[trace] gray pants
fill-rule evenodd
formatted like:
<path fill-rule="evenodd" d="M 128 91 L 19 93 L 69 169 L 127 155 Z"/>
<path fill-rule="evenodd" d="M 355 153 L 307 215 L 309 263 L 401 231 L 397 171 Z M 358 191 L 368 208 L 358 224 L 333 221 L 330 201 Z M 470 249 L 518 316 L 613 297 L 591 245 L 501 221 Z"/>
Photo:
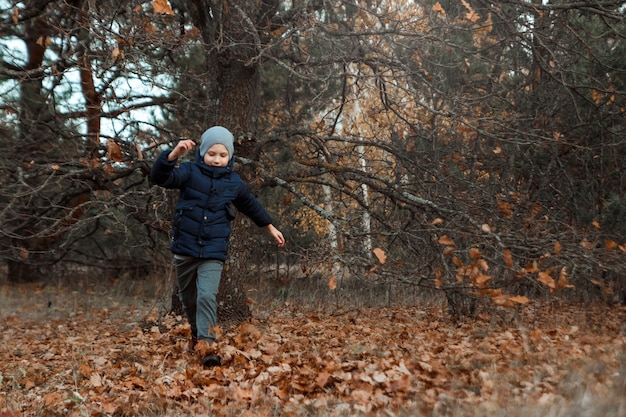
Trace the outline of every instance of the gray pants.
<path fill-rule="evenodd" d="M 216 260 L 211 260 L 175 257 L 175 265 L 179 290 L 178 294 L 191 327 L 192 334 L 199 340 L 204 340 L 210 343 L 214 342 L 216 336 L 213 329 L 217 323 L 217 297 L 223 266 L 223 262 Z"/>

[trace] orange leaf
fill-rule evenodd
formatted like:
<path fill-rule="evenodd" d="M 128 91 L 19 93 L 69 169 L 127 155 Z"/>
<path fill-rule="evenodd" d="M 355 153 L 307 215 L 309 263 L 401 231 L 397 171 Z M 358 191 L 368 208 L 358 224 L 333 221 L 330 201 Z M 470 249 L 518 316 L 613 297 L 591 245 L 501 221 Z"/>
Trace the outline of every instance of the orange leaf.
<path fill-rule="evenodd" d="M 601 229 L 601 226 L 599 222 L 595 221 L 593 221 L 592 224 L 595 228 L 600 229 Z"/>
<path fill-rule="evenodd" d="M 83 377 L 87 378 L 91 378 L 90 377 L 93 372 L 93 371 L 89 365 L 87 363 L 83 362 L 79 367 L 79 370 Z"/>
<path fill-rule="evenodd" d="M 465 6 L 468 11 L 469 12 L 465 14 L 465 18 L 473 23 L 474 23 L 480 19 L 480 17 L 473 9 L 469 3 L 465 0 L 461 0 L 461 3 Z"/>
<path fill-rule="evenodd" d="M 114 167 L 110 164 L 108 163 L 103 166 L 103 171 L 107 173 L 108 174 L 113 174 L 115 171 Z"/>
<path fill-rule="evenodd" d="M 124 54 L 123 50 L 118 47 L 115 47 L 112 52 L 111 55 L 111 57 L 113 60 L 122 59 L 124 58 Z"/>
<path fill-rule="evenodd" d="M 458 268 L 462 268 L 463 267 L 463 263 L 462 262 L 459 258 L 456 257 L 452 257 L 452 261 Z"/>
<path fill-rule="evenodd" d="M 381 264 L 385 264 L 387 257 L 384 250 L 383 250 L 379 248 L 374 248 L 373 251 L 378 260 Z"/>
<path fill-rule="evenodd" d="M 443 275 L 442 271 L 438 268 L 436 269 L 435 270 L 435 274 L 436 278 L 434 283 L 436 288 L 440 288 L 442 286 L 443 280 Z"/>
<path fill-rule="evenodd" d="M 443 254 L 446 255 L 450 255 L 456 251 L 456 247 L 454 246 L 446 246 L 443 251 Z"/>
<path fill-rule="evenodd" d="M 332 290 L 336 289 L 337 286 L 336 279 L 335 275 L 332 275 L 328 283 L 328 286 L 330 290 Z"/>
<path fill-rule="evenodd" d="M 511 301 L 518 304 L 527 304 L 531 301 L 525 296 L 513 296 L 509 297 L 510 302 Z"/>
<path fill-rule="evenodd" d="M 510 308 L 514 307 L 513 303 L 507 295 L 501 294 L 500 295 L 492 296 L 491 299 L 494 304 L 500 306 Z"/>
<path fill-rule="evenodd" d="M 112 160 L 116 162 L 120 162 L 123 161 L 123 155 L 121 149 L 121 148 L 113 139 L 109 138 L 107 141 L 107 157 Z"/>
<path fill-rule="evenodd" d="M 608 239 L 605 243 L 605 248 L 606 246 L 607 251 L 611 251 L 615 249 L 619 246 L 618 243 L 612 240 Z"/>
<path fill-rule="evenodd" d="M 445 10 L 439 2 L 437 2 L 432 6 L 432 10 L 444 16 L 446 15 L 446 11 Z"/>
<path fill-rule="evenodd" d="M 559 256 L 561 253 L 562 249 L 561 245 L 559 241 L 556 241 L 554 244 L 554 251 L 556 256 Z"/>
<path fill-rule="evenodd" d="M 44 396 L 43 401 L 44 405 L 49 407 L 50 406 L 57 403 L 61 403 L 65 398 L 63 397 L 65 396 L 64 392 L 60 391 L 55 391 L 49 393 Z"/>
<path fill-rule="evenodd" d="M 593 243 L 589 241 L 585 238 L 583 238 L 583 240 L 578 244 L 582 247 L 586 249 L 593 249 L 594 245 Z"/>
<path fill-rule="evenodd" d="M 539 267 L 538 269 L 538 265 L 537 261 L 533 261 L 532 263 L 526 265 L 524 268 L 528 273 L 536 273 L 540 271 Z"/>
<path fill-rule="evenodd" d="M 562 267 L 561 272 L 560 270 L 559 278 L 557 284 L 557 288 L 574 288 L 574 286 L 570 284 L 568 280 L 567 275 L 566 267 Z"/>
<path fill-rule="evenodd" d="M 511 203 L 504 201 L 498 201 L 497 203 L 497 207 L 505 217 L 511 217 L 513 213 L 512 211 L 512 207 Z"/>
<path fill-rule="evenodd" d="M 510 250 L 508 249 L 504 249 L 502 253 L 503 253 L 503 257 L 505 262 L 505 264 L 508 268 L 512 269 L 514 265 L 513 262 L 512 258 L 512 254 Z"/>
<path fill-rule="evenodd" d="M 439 244 L 446 245 L 454 246 L 455 245 L 454 240 L 449 237 L 444 235 L 445 236 L 440 237 L 438 241 Z"/>
<path fill-rule="evenodd" d="M 540 272 L 538 276 L 538 281 L 545 285 L 549 287 L 551 292 L 555 289 L 556 285 L 554 280 L 550 274 L 546 272 Z"/>
<path fill-rule="evenodd" d="M 480 258 L 481 256 L 480 251 L 476 248 L 470 248 L 469 251 L 470 258 L 475 260 Z"/>
<path fill-rule="evenodd" d="M 91 374 L 89 384 L 92 387 L 97 388 L 102 386 L 103 384 L 102 377 L 97 373 L 95 372 Z"/>
<path fill-rule="evenodd" d="M 481 259 L 476 262 L 476 266 L 484 271 L 485 271 L 489 270 L 489 266 L 486 261 L 487 260 Z"/>
<path fill-rule="evenodd" d="M 496 297 L 502 294 L 502 289 L 498 288 L 484 288 L 473 292 L 474 295 L 484 296 L 488 296 L 492 298 Z"/>
<path fill-rule="evenodd" d="M 330 375 L 327 371 L 321 371 L 316 378 L 316 384 L 319 388 L 323 388 L 327 385 Z"/>
<path fill-rule="evenodd" d="M 479 274 L 474 278 L 474 282 L 477 287 L 481 288 L 485 286 L 488 282 L 492 280 L 492 277 L 484 274 Z"/>
<path fill-rule="evenodd" d="M 174 15 L 173 9 L 172 9 L 167 0 L 154 0 L 152 3 L 153 8 L 155 13 L 163 14 Z"/>

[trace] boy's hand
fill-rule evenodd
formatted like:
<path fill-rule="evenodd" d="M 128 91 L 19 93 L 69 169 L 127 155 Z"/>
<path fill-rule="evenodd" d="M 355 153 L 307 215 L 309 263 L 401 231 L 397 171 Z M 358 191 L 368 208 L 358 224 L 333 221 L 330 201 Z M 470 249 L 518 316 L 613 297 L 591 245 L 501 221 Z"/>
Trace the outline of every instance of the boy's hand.
<path fill-rule="evenodd" d="M 190 150 L 195 146 L 195 142 L 190 139 L 185 139 L 187 140 L 182 140 L 178 142 L 176 146 L 168 156 L 168 160 L 171 161 L 175 160 L 186 152 Z"/>
<path fill-rule="evenodd" d="M 285 240 L 282 233 L 271 224 L 267 226 L 267 229 L 270 234 L 274 239 L 278 245 L 279 247 L 283 247 L 285 244 Z"/>

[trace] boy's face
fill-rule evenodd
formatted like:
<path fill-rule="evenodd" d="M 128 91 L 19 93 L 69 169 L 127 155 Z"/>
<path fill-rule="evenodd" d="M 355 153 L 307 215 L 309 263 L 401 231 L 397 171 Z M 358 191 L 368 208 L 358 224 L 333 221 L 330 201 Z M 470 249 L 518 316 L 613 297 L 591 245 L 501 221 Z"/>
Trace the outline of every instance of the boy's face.
<path fill-rule="evenodd" d="M 207 151 L 203 158 L 205 164 L 210 166 L 214 166 L 221 167 L 227 166 L 230 158 L 227 148 L 222 144 L 213 144 Z"/>

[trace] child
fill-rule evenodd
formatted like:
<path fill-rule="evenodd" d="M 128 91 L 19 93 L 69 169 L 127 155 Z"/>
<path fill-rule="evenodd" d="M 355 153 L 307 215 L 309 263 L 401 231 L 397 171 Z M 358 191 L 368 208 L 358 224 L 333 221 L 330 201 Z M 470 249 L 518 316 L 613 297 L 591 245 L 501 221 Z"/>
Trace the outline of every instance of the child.
<path fill-rule="evenodd" d="M 155 183 L 166 188 L 181 189 L 172 226 L 171 250 L 174 256 L 180 298 L 192 331 L 191 348 L 201 339 L 211 343 L 216 339 L 213 329 L 217 322 L 217 294 L 224 262 L 226 258 L 234 213 L 231 204 L 254 221 L 257 226 L 265 228 L 281 248 L 286 243 L 281 232 L 273 226 L 271 217 L 249 190 L 238 174 L 233 171 L 234 140 L 230 131 L 220 126 L 213 126 L 202 134 L 201 143 L 194 162 L 184 162 L 178 165 L 177 159 L 196 145 L 193 140 L 181 140 L 173 150 L 162 152 L 152 166 L 151 177 Z M 202 360 L 206 367 L 221 365 L 219 356 L 209 355 Z"/>

